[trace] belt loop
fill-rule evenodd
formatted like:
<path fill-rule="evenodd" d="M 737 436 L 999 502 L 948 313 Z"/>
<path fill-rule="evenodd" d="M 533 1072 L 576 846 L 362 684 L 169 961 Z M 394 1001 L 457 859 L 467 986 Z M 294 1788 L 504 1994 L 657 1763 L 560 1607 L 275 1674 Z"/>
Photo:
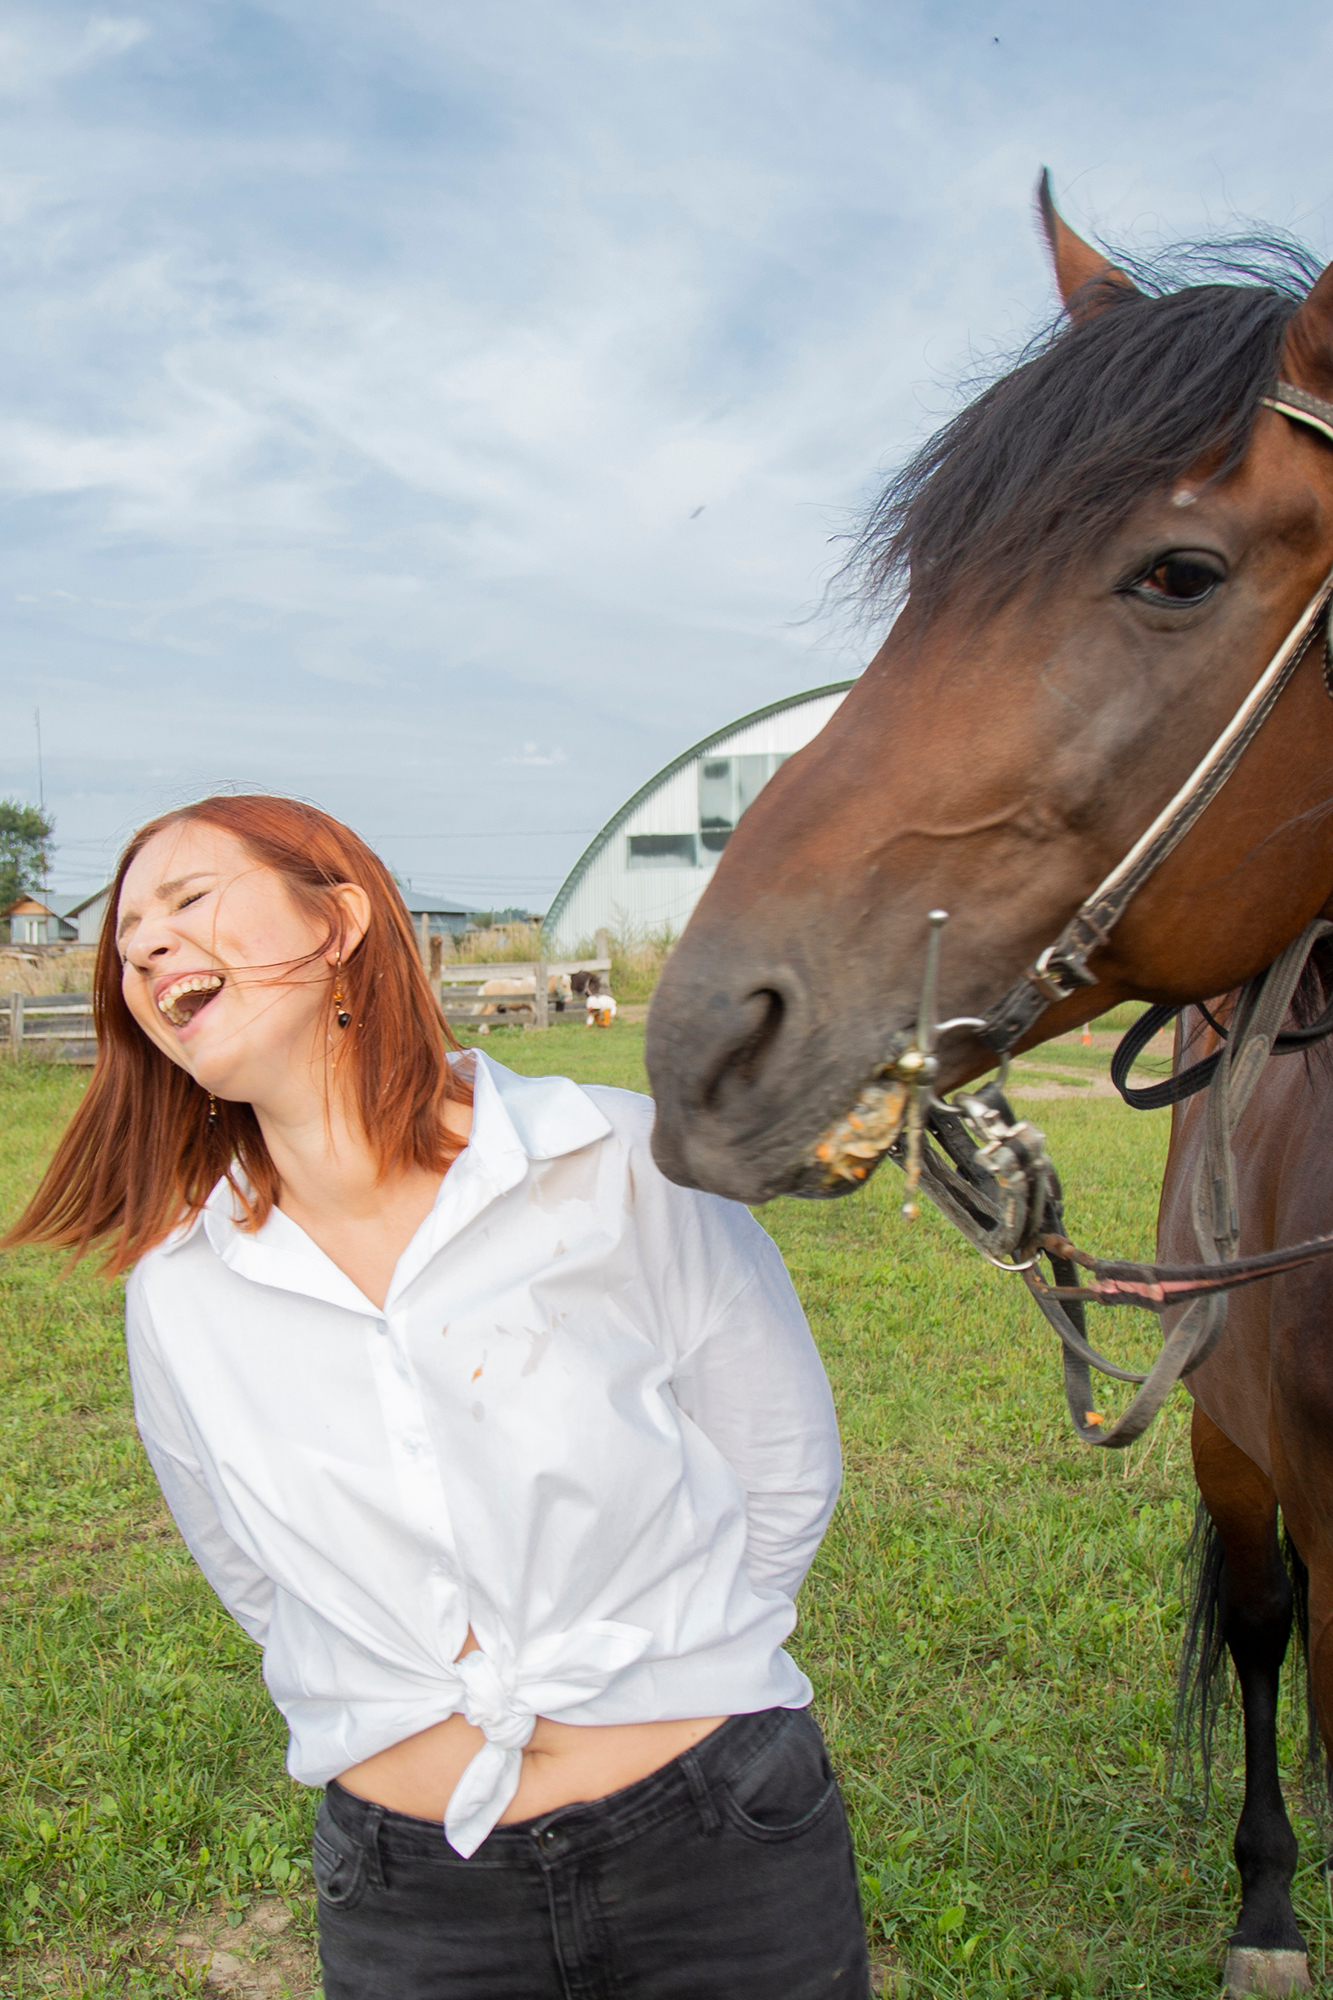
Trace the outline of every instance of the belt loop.
<path fill-rule="evenodd" d="M 701 1768 L 695 1748 L 681 1754 L 679 1761 L 705 1835 L 715 1834 L 721 1829 L 722 1821 L 708 1782 Z"/>
<path fill-rule="evenodd" d="M 373 1888 L 382 1892 L 386 1888 L 379 1845 L 379 1831 L 386 1812 L 381 1805 L 371 1804 L 366 1814 L 362 1832 L 362 1843 L 369 1879 Z"/>

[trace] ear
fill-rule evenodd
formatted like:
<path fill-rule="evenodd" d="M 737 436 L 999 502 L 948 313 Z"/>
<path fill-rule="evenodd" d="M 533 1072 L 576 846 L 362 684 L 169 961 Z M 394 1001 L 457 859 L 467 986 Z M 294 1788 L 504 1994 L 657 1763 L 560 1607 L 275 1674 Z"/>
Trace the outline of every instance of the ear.
<path fill-rule="evenodd" d="M 1110 302 L 1100 288 L 1109 283 L 1118 285 L 1130 292 L 1138 292 L 1127 275 L 1070 229 L 1056 210 L 1051 192 L 1049 170 L 1043 168 L 1036 189 L 1038 216 L 1047 241 L 1059 291 L 1071 318 L 1077 323 L 1095 316 Z M 1081 297 L 1086 287 L 1090 296 Z M 1090 291 L 1095 284 L 1099 291 Z"/>
<path fill-rule="evenodd" d="M 1282 379 L 1325 399 L 1333 399 L 1333 264 L 1322 273 L 1287 327 L 1279 372 Z"/>
<path fill-rule="evenodd" d="M 358 885 L 344 882 L 335 888 L 334 897 L 340 907 L 342 918 L 341 940 L 325 956 L 331 966 L 338 957 L 347 960 L 360 944 L 369 926 L 371 911 L 370 899 L 366 891 Z"/>

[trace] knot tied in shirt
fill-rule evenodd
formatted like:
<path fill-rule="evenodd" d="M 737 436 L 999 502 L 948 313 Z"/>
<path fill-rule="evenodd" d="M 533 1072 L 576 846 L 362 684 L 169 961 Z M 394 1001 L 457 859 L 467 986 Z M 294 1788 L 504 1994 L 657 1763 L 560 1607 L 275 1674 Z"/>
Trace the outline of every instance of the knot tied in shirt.
<path fill-rule="evenodd" d="M 615 1675 L 642 1656 L 652 1637 L 647 1628 L 600 1619 L 562 1633 L 531 1641 L 515 1655 L 502 1648 L 478 1648 L 453 1661 L 452 1671 L 460 1683 L 459 1710 L 487 1739 L 461 1775 L 448 1804 L 444 1822 L 447 1840 L 462 1857 L 469 1858 L 491 1832 L 514 1797 L 521 1779 L 522 1756 L 539 1716 L 557 1714 L 599 1695 Z"/>

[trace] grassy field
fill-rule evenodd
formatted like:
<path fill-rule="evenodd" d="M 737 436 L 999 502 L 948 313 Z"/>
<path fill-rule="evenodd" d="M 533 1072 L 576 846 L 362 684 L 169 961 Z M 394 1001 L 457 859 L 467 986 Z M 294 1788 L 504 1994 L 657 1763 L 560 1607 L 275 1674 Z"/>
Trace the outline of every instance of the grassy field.
<path fill-rule="evenodd" d="M 1202 1823 L 1167 1785 L 1172 1676 L 1181 1620 L 1179 1556 L 1193 1510 L 1183 1398 L 1132 1454 L 1091 1453 L 1068 1435 L 1053 1342 L 1019 1288 L 967 1251 L 930 1212 L 910 1226 L 897 1217 L 900 1185 L 890 1169 L 859 1196 L 834 1204 L 780 1204 L 762 1213 L 788 1260 L 836 1386 L 847 1460 L 846 1492 L 804 1596 L 795 1650 L 809 1672 L 853 1815 L 880 1990 L 922 1996 L 1211 1995 L 1236 1896 L 1228 1851 L 1239 1793 L 1234 1746 L 1222 1755 L 1220 1796 Z M 0 1455 L 6 1593 L 0 1673 L 0 1991 L 11 1994 L 172 1996 L 199 1991 L 209 1946 L 231 1942 L 250 1991 L 308 1994 L 314 1981 L 305 1847 L 314 1801 L 283 1774 L 283 1731 L 261 1688 L 257 1653 L 214 1603 L 174 1536 L 133 1433 L 122 1352 L 119 1289 L 41 1254 L 0 1258 L 4 1385 Z M 1070 1191 L 1069 1220 L 1082 1241 L 1126 1254 L 1149 1251 L 1166 1124 L 1092 1094 L 1106 1054 L 1073 1046 L 1042 1053 L 1016 1086 L 1064 1082 L 1069 1094 L 1033 1103 Z M 0 1064 L 0 1210 L 13 1212 L 83 1086 L 79 1072 Z M 496 1033 L 487 1052 L 517 1068 L 644 1087 L 641 1027 L 620 1022 L 609 1032 Z M 1320 1966 L 1330 1925 L 1313 1829 L 1302 1821 L 1301 1915 Z M 1101 1329 L 1104 1342 L 1145 1353 L 1151 1333 L 1122 1316 Z"/>

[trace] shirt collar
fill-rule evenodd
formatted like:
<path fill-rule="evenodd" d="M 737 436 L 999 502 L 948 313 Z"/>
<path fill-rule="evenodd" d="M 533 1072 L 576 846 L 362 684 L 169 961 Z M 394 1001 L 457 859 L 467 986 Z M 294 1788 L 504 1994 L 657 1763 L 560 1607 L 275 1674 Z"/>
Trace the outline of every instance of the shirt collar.
<path fill-rule="evenodd" d="M 531 1078 L 518 1075 L 474 1049 L 450 1057 L 456 1068 L 472 1077 L 473 1120 L 469 1144 L 444 1176 L 434 1207 L 401 1257 L 389 1289 L 386 1307 L 418 1276 L 432 1256 L 494 1200 L 524 1181 L 530 1161 L 551 1159 L 601 1140 L 613 1127 L 579 1087 L 564 1077 Z"/>
<path fill-rule="evenodd" d="M 475 1049 L 451 1056 L 450 1061 L 465 1074 L 471 1063 L 474 1094 L 474 1125 L 469 1150 L 479 1142 L 484 1151 L 502 1128 L 529 1160 L 549 1160 L 574 1151 L 607 1136 L 613 1128 L 582 1088 L 562 1076 L 530 1077 L 517 1074 Z"/>
<path fill-rule="evenodd" d="M 449 1058 L 465 1075 L 470 1068 L 473 1087 L 473 1123 L 468 1145 L 443 1177 L 434 1205 L 399 1261 L 386 1300 L 386 1311 L 437 1251 L 493 1201 L 523 1181 L 530 1161 L 553 1159 L 599 1141 L 612 1131 L 610 1123 L 578 1085 L 563 1077 L 524 1078 L 475 1049 Z M 245 1230 L 243 1208 L 234 1188 L 224 1178 L 213 1188 L 201 1211 L 166 1238 L 161 1248 L 169 1254 L 181 1248 L 203 1228 L 214 1252 L 240 1275 L 365 1314 L 379 1311 L 294 1221 L 275 1208 L 259 1232 Z M 245 1188 L 245 1176 L 233 1165 L 233 1177 Z"/>

